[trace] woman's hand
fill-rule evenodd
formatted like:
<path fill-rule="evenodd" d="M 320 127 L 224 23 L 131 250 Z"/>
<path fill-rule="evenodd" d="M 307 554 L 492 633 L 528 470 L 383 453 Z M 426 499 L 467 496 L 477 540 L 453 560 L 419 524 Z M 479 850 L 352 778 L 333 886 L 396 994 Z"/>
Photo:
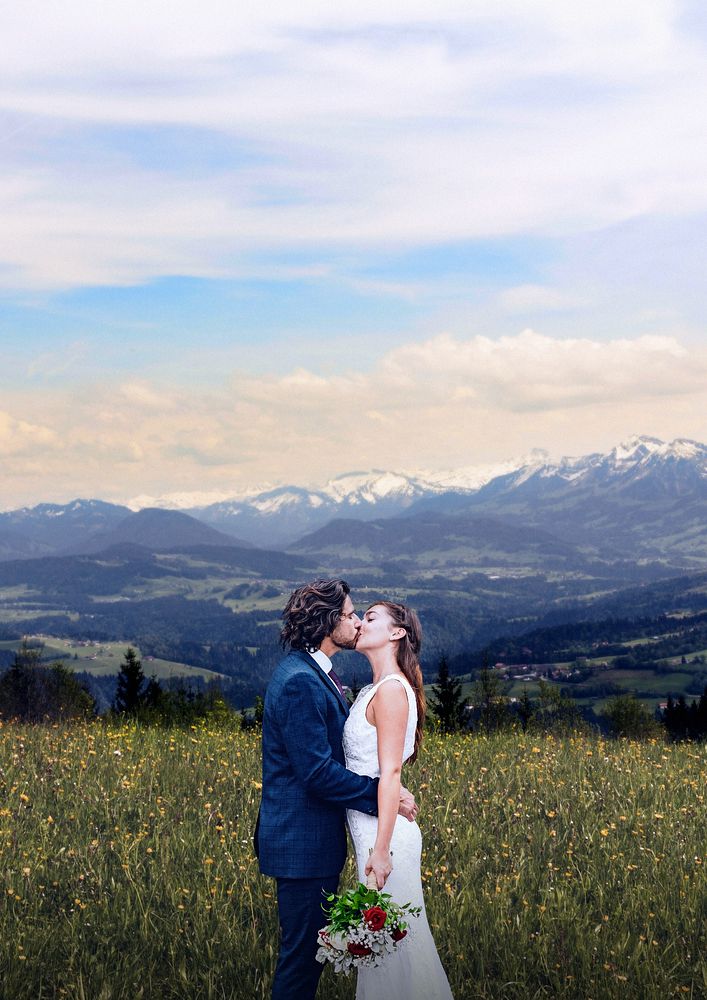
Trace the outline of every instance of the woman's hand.
<path fill-rule="evenodd" d="M 385 883 L 393 868 L 392 859 L 389 851 L 383 851 L 374 849 L 371 853 L 365 868 L 365 873 L 367 876 L 373 871 L 375 875 L 379 891 L 384 887 Z"/>
<path fill-rule="evenodd" d="M 401 787 L 398 814 L 404 817 L 410 822 L 414 822 L 419 811 L 419 807 L 416 802 L 411 792 L 404 787 Z"/>

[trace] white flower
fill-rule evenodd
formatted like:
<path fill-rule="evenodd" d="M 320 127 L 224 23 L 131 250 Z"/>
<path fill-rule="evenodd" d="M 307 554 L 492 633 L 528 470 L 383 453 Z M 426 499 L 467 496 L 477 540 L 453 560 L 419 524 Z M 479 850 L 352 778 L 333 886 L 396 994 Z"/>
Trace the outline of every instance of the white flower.
<path fill-rule="evenodd" d="M 336 934 L 332 934 L 329 939 L 330 946 L 339 951 L 345 952 L 347 948 L 347 942 L 341 932 Z"/>

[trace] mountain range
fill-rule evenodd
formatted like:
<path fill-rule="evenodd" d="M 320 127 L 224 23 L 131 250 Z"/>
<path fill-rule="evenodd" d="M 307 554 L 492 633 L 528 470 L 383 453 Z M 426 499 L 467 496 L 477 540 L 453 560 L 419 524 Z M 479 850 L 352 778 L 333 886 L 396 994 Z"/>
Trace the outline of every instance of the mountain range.
<path fill-rule="evenodd" d="M 144 654 L 213 671 L 226 677 L 235 704 L 251 704 L 281 654 L 277 639 L 285 596 L 304 580 L 339 575 L 350 581 L 360 608 L 384 595 L 411 603 L 424 623 L 423 669 L 432 670 L 442 654 L 459 657 L 501 637 L 522 635 L 535 628 L 617 616 L 688 614 L 707 608 L 707 447 L 697 442 L 634 437 L 608 452 L 553 462 L 540 452 L 514 467 L 417 475 L 381 471 L 343 475 L 317 491 L 291 485 L 188 508 L 189 497 L 180 497 L 180 509 L 163 509 L 146 498 L 142 509 L 91 498 L 0 513 L 0 640 L 13 641 L 26 634 L 136 643 Z"/>
<path fill-rule="evenodd" d="M 605 454 L 594 454 L 577 459 L 567 458 L 558 463 L 536 463 L 492 480 L 470 495 L 449 493 L 418 505 L 417 509 L 428 508 L 454 515 L 491 515 L 509 524 L 543 530 L 597 555 L 642 561 L 664 560 L 689 569 L 707 564 L 707 446 L 683 439 L 667 443 L 648 437 L 635 437 Z"/>
<path fill-rule="evenodd" d="M 0 514 L 0 560 L 30 559 L 45 556 L 100 552 L 115 545 L 134 544 L 155 552 L 192 546 L 282 549 L 304 554 L 343 554 L 368 562 L 381 558 L 417 558 L 433 551 L 445 566 L 450 560 L 439 553 L 453 553 L 455 562 L 478 564 L 483 549 L 492 562 L 499 550 L 520 556 L 524 551 L 533 566 L 544 559 L 567 566 L 575 559 L 666 560 L 677 567 L 698 568 L 707 563 L 707 446 L 681 438 L 669 443 L 638 435 L 607 452 L 550 462 L 545 453 L 535 452 L 521 464 L 422 476 L 376 470 L 340 476 L 316 491 L 297 486 L 281 486 L 255 494 L 177 510 L 152 506 L 136 511 L 126 504 L 111 504 L 97 499 L 77 500 L 65 505 L 45 503 Z"/>

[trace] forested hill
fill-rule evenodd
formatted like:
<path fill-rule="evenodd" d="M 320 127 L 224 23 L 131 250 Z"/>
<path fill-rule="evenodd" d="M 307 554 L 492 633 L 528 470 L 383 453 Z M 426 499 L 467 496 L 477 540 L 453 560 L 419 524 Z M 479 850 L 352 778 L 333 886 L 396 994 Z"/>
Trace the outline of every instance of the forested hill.
<path fill-rule="evenodd" d="M 618 656 L 631 657 L 635 663 L 689 654 L 707 649 L 707 611 L 690 615 L 663 615 L 633 619 L 605 619 L 569 623 L 558 626 L 535 629 L 518 636 L 501 637 L 478 650 L 451 658 L 450 667 L 457 673 L 463 673 L 501 662 L 511 664 L 569 662 L 589 656 L 613 657 Z"/>

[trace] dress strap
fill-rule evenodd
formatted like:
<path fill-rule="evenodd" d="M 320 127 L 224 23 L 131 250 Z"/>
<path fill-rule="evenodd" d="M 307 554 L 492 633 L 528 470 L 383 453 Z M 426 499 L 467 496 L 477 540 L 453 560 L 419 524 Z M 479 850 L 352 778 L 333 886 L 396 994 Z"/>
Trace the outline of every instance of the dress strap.
<path fill-rule="evenodd" d="M 408 698 L 408 702 L 415 699 L 414 692 L 408 680 L 402 674 L 389 674 L 380 680 L 377 684 L 373 685 L 366 702 L 371 700 L 381 685 L 387 681 L 394 680 L 398 681 L 403 687 L 406 692 Z"/>
<path fill-rule="evenodd" d="M 382 678 L 374 687 L 378 687 L 387 681 L 396 680 L 405 685 L 409 683 L 405 677 L 401 674 L 393 673 Z"/>

